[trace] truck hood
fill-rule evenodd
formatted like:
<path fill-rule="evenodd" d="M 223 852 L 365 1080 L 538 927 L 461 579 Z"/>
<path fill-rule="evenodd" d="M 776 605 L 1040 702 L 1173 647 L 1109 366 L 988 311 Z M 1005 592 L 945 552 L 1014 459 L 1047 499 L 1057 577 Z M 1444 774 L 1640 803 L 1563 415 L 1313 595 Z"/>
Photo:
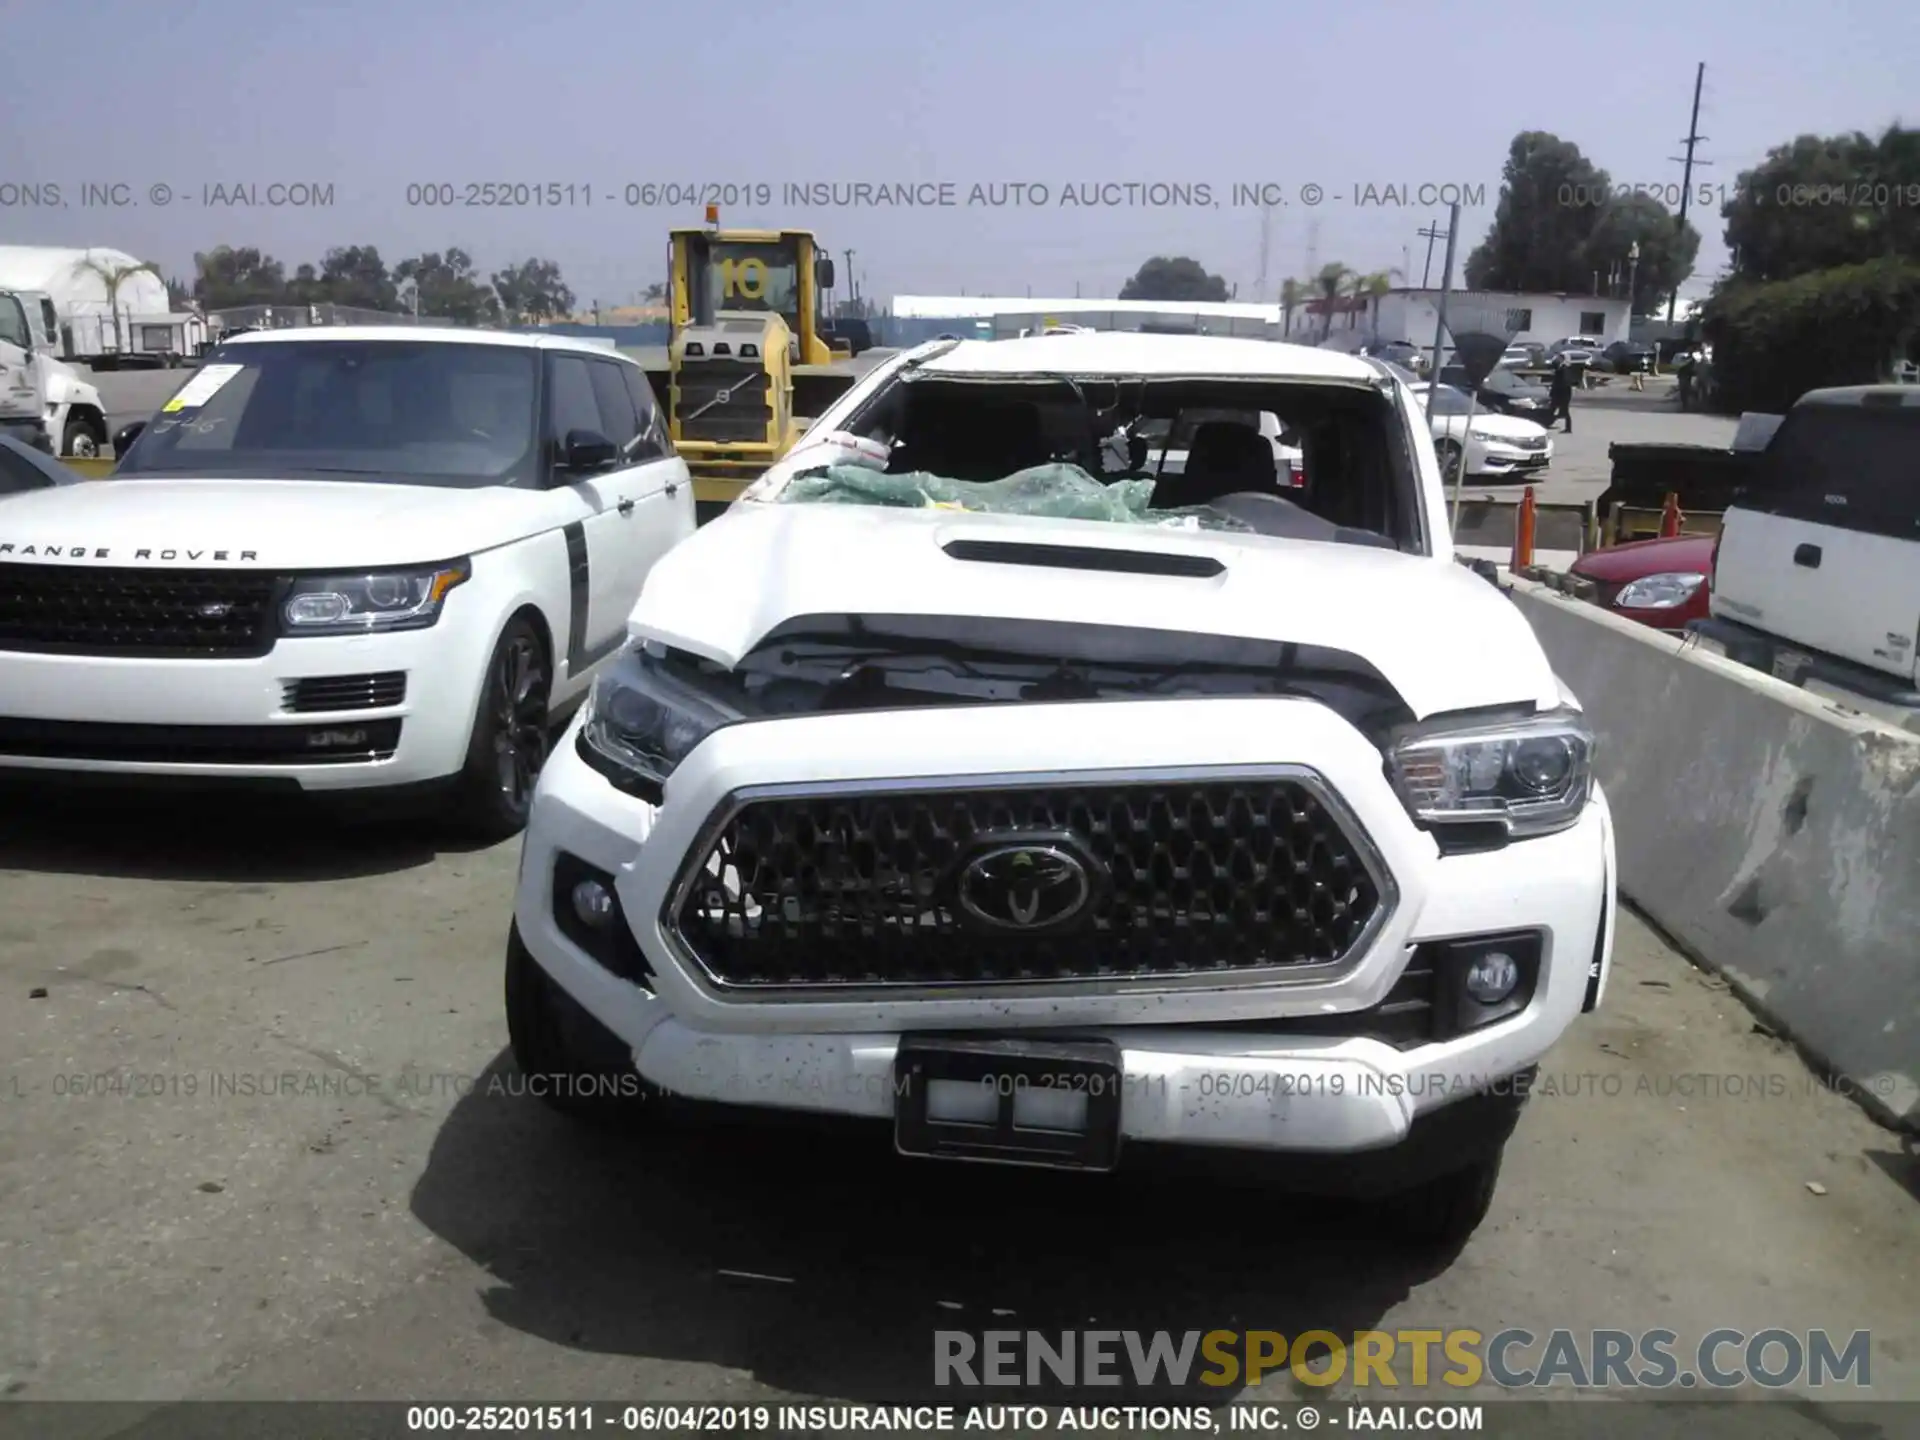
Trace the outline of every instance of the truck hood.
<path fill-rule="evenodd" d="M 154 565 L 193 568 L 241 567 L 291 570 L 342 567 L 357 569 L 437 561 L 482 551 L 540 528 L 538 494 L 505 488 L 467 489 L 319 480 L 109 479 L 16 495 L 0 511 L 0 563 L 24 561 L 98 565 Z"/>
<path fill-rule="evenodd" d="M 1419 719 L 1482 705 L 1562 703 L 1561 689 L 1525 618 L 1498 590 L 1454 562 L 1377 549 L 1220 532 L 1190 532 L 1099 522 L 841 505 L 744 503 L 697 532 L 657 563 L 630 618 L 629 632 L 732 667 L 775 627 L 798 616 L 879 614 L 1046 620 L 1290 642 L 1346 651 L 1373 664 Z M 1225 568 L 1218 575 L 1196 578 L 955 559 L 944 548 L 957 540 L 1061 545 L 1214 559 Z"/>
<path fill-rule="evenodd" d="M 49 358 L 44 361 L 46 401 L 49 408 L 65 403 L 90 405 L 104 412 L 104 406 L 98 388 L 82 379 L 78 370 L 64 362 Z"/>

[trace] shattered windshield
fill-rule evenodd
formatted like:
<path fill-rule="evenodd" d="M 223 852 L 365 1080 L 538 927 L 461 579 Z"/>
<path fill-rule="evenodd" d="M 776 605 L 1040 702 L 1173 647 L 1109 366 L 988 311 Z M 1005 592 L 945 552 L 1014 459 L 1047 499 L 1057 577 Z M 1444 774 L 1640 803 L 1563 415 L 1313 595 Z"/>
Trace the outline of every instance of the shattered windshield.
<path fill-rule="evenodd" d="M 1076 465 L 1062 464 L 1039 465 L 993 482 L 964 481 L 926 472 L 890 474 L 860 464 L 834 465 L 799 476 L 779 495 L 782 503 L 836 503 L 1030 515 L 1058 519 L 1094 520 L 1184 528 L 1247 531 L 1253 527 L 1222 511 L 1203 506 L 1156 509 L 1153 505 L 1154 481 L 1141 479 L 1104 483 Z"/>
<path fill-rule="evenodd" d="M 809 444 L 810 463 L 767 497 L 784 504 L 850 504 L 997 513 L 1203 530 L 1238 531 L 1401 547 L 1420 546 L 1411 462 L 1389 398 L 1373 387 L 1343 384 L 1097 377 L 980 377 L 921 374 L 886 386 L 834 430 Z"/>

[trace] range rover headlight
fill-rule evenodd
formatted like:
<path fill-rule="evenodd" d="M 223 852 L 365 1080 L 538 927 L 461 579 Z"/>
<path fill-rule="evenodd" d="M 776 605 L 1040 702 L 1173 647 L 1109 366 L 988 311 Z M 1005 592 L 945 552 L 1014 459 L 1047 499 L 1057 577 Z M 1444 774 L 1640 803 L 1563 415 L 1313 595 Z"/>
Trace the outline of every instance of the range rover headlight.
<path fill-rule="evenodd" d="M 281 608 L 287 635 L 335 635 L 419 629 L 435 624 L 448 593 L 471 577 L 471 563 L 464 559 L 451 563 L 337 575 L 295 577 Z"/>
<path fill-rule="evenodd" d="M 662 802 L 665 781 L 698 744 L 718 729 L 743 718 L 742 714 L 673 673 L 663 661 L 637 646 L 624 653 L 596 680 L 585 706 L 576 748 L 583 760 L 622 790 L 656 805 Z"/>
<path fill-rule="evenodd" d="M 1409 811 L 1418 822 L 1432 826 L 1497 822 L 1513 839 L 1567 830 L 1579 820 L 1591 792 L 1592 731 L 1578 710 L 1564 708 L 1503 724 L 1441 722 L 1405 732 L 1388 751 L 1392 779 Z"/>

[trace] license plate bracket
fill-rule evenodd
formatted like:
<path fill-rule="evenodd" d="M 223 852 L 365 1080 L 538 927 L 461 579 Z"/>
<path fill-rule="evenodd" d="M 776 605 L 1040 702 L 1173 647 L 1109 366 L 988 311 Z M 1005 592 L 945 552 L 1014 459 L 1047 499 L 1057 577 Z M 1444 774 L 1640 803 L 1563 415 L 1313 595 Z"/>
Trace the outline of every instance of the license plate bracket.
<path fill-rule="evenodd" d="M 1111 1042 L 922 1034 L 902 1037 L 895 1059 L 895 1146 L 903 1155 L 1077 1170 L 1110 1171 L 1117 1166 L 1121 1141 L 1122 1062 L 1119 1047 Z M 1036 1123 L 1021 1110 L 1051 1110 L 1057 1122 L 1071 1114 L 1080 1124 Z M 942 1095 L 959 1097 L 968 1115 L 940 1114 Z"/>

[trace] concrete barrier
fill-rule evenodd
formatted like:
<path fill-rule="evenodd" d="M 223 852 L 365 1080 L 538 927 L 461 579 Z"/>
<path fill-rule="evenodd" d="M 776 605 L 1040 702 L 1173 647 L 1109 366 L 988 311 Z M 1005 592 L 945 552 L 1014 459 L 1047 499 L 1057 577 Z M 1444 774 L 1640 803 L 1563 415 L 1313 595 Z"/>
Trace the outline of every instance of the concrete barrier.
<path fill-rule="evenodd" d="M 1536 631 L 1559 676 L 1579 697 L 1597 733 L 1596 773 L 1610 800 L 1617 829 L 1622 893 L 1830 1072 L 1885 1123 L 1920 1129 L 1920 738 L 1524 579 L 1513 581 L 1513 598 Z"/>

